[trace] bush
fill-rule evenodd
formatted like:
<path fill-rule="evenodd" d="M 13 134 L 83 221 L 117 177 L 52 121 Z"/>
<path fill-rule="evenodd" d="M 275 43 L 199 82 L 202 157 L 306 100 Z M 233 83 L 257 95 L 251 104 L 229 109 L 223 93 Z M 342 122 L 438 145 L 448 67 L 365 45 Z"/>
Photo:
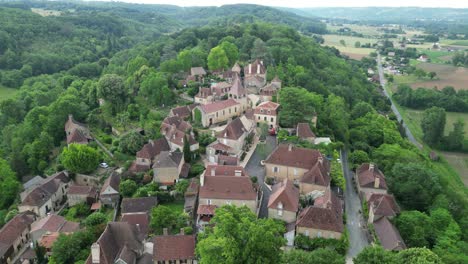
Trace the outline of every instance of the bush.
<path fill-rule="evenodd" d="M 69 146 L 64 148 L 60 156 L 60 160 L 66 169 L 72 172 L 81 173 L 89 173 L 93 171 L 98 167 L 101 157 L 101 156 L 97 150 L 86 145 L 76 144 L 70 144 Z"/>
<path fill-rule="evenodd" d="M 204 168 L 203 164 L 198 163 L 193 165 L 192 165 L 189 172 L 189 176 L 190 178 L 199 176 L 205 169 L 205 166 Z"/>
<path fill-rule="evenodd" d="M 334 250 L 341 255 L 345 255 L 347 251 L 349 245 L 348 244 L 347 236 L 348 235 L 344 234 L 341 239 L 314 238 L 312 239 L 306 236 L 300 234 L 295 237 L 295 247 L 305 250 L 312 251 L 319 248 L 328 248 Z"/>
<path fill-rule="evenodd" d="M 265 183 L 268 185 L 273 185 L 275 183 L 275 179 L 271 177 L 267 177 L 265 180 Z"/>

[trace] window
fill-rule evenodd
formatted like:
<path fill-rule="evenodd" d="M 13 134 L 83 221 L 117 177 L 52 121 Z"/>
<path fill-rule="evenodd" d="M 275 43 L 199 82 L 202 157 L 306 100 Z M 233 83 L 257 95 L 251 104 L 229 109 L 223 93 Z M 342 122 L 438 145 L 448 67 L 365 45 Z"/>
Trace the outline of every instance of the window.
<path fill-rule="evenodd" d="M 223 117 L 225 114 L 225 110 L 223 110 Z"/>
<path fill-rule="evenodd" d="M 322 233 L 319 231 L 317 234 L 318 239 L 319 238 L 322 237 Z"/>
<path fill-rule="evenodd" d="M 305 236 L 309 236 L 309 230 L 306 230 L 305 232 Z"/>
<path fill-rule="evenodd" d="M 267 117 L 264 117 L 264 121 L 267 121 Z"/>
<path fill-rule="evenodd" d="M 263 109 L 261 109 L 260 112 L 263 113 Z"/>
<path fill-rule="evenodd" d="M 279 168 L 277 167 L 273 167 L 273 171 L 274 173 L 278 173 L 279 172 Z"/>
<path fill-rule="evenodd" d="M 293 172 L 295 176 L 298 175 L 298 172 L 296 168 L 294 168 Z"/>
<path fill-rule="evenodd" d="M 208 199 L 207 203 L 208 201 L 208 205 L 211 205 L 211 199 Z"/>
<path fill-rule="evenodd" d="M 261 120 L 261 118 L 262 117 L 258 116 L 258 120 Z"/>
<path fill-rule="evenodd" d="M 231 114 L 231 108 L 229 108 L 229 114 Z"/>
<path fill-rule="evenodd" d="M 272 122 L 274 122 L 274 118 L 272 116 L 271 121 Z"/>

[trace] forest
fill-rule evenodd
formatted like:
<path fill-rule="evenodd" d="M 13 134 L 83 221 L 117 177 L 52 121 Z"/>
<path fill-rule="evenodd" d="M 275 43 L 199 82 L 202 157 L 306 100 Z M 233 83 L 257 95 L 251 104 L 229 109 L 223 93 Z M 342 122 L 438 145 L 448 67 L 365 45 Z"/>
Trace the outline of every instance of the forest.
<path fill-rule="evenodd" d="M 27 2 L 0 9 L 0 36 L 8 41 L 0 48 L 1 84 L 18 89 L 17 97 L 0 102 L 0 192 L 3 198 L 0 204 L 0 224 L 14 216 L 23 177 L 50 174 L 69 166 L 71 149 L 66 150 L 64 125 L 70 113 L 78 121 L 89 124 L 95 134 L 108 143 L 115 159 L 108 158 L 98 149 L 99 158 L 111 164 L 126 165 L 134 159 L 134 154 L 146 140 L 162 137 L 158 129 L 170 106 L 189 104 L 178 96 L 182 92 L 193 93 L 198 87 L 181 85 L 179 80 L 192 66 L 202 66 L 212 70 L 231 67 L 236 61 L 244 64 L 258 58 L 267 64 L 268 81 L 276 75 L 284 82 L 278 101 L 281 105 L 280 120 L 282 126 L 291 127 L 300 122 L 308 122 L 313 114 L 318 115 L 317 134 L 330 137 L 350 149 L 350 161 L 355 165 L 370 161 L 375 162 L 387 177 L 390 189 L 404 211 L 394 220 L 411 249 L 397 253 L 365 250 L 354 263 L 366 263 L 384 253 L 387 260 L 378 263 L 402 263 L 419 254 L 426 254 L 444 263 L 467 263 L 468 256 L 468 203 L 466 190 L 443 181 L 440 170 L 424 151 L 418 149 L 406 139 L 395 116 L 390 113 L 390 103 L 366 77 L 367 63 L 345 59 L 336 48 L 323 47 L 313 38 L 298 32 L 308 28 L 287 19 L 272 24 L 272 12 L 250 6 L 244 11 L 249 18 L 236 14 L 217 20 L 215 14 L 209 25 L 194 27 L 156 27 L 144 21 L 133 20 L 129 14 L 138 11 L 138 6 L 125 10 L 126 4 L 118 4 L 114 14 L 105 11 L 106 4 L 86 5 L 56 17 L 42 17 L 27 10 Z M 307 253 L 296 251 L 281 256 L 285 263 L 303 263 L 301 259 L 314 263 L 320 258 L 327 264 L 327 258 L 339 254 L 325 247 Z M 68 256 L 75 262 L 83 261 L 82 256 L 87 256 L 91 239 L 84 238 L 76 251 L 82 250 L 79 256 Z M 121 135 L 117 139 L 110 137 L 112 128 L 130 131 L 138 126 L 145 130 L 145 136 L 133 132 Z M 40 4 L 67 10 L 70 3 L 49 2 Z M 325 29 L 315 21 L 308 31 L 317 33 Z M 93 150 L 88 163 L 97 164 Z M 173 17 L 164 21 L 172 25 Z M 264 221 L 259 219 L 256 224 L 261 226 Z M 265 260 L 265 256 L 258 256 L 258 260 Z M 63 245 L 72 245 L 71 240 Z"/>

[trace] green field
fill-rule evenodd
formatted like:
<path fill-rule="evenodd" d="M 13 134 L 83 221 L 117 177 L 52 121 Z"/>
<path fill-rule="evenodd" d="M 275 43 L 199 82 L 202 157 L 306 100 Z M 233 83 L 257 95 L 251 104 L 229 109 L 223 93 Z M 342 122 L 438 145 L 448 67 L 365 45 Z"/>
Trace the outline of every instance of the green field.
<path fill-rule="evenodd" d="M 15 96 L 18 91 L 17 89 L 6 88 L 1 86 L 0 87 L 0 101 L 1 101 L 12 98 Z"/>
<path fill-rule="evenodd" d="M 444 63 L 450 62 L 453 52 L 443 51 L 434 50 L 430 50 L 420 49 L 419 52 L 426 54 L 429 58 L 432 63 L 441 63 L 446 64 Z"/>
<path fill-rule="evenodd" d="M 345 27 L 347 27 L 356 32 L 365 35 L 369 35 L 376 36 L 381 34 L 383 33 L 377 29 L 379 28 L 375 27 L 366 25 L 344 24 L 342 26 L 338 26 L 329 24 L 327 24 L 327 29 L 333 32 L 334 31 L 335 32 L 339 29 Z"/>
<path fill-rule="evenodd" d="M 468 46 L 468 40 L 453 40 L 445 39 L 440 42 L 445 45 L 462 46 Z"/>
<path fill-rule="evenodd" d="M 377 39 L 369 38 L 364 38 L 348 36 L 336 35 L 323 35 L 324 41 L 325 39 L 324 45 L 328 46 L 332 46 L 340 50 L 343 54 L 347 55 L 353 59 L 360 59 L 365 56 L 369 55 L 371 52 L 375 52 L 375 49 L 371 48 L 356 48 L 355 45 L 356 42 L 360 42 L 362 45 L 368 43 L 372 44 L 377 42 Z M 342 40 L 345 42 L 345 45 L 339 42 Z"/>

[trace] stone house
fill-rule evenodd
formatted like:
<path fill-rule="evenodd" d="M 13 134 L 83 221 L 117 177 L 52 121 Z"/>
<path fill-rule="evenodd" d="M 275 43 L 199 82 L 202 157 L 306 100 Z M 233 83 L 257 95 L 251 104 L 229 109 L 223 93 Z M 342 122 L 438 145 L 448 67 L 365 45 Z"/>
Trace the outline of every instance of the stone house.
<path fill-rule="evenodd" d="M 388 188 L 386 182 L 384 174 L 379 170 L 375 164 L 369 163 L 365 163 L 357 168 L 355 176 L 359 193 L 361 197 L 369 193 L 379 193 L 386 194 Z"/>
<path fill-rule="evenodd" d="M 198 217 L 197 222 L 201 225 L 208 222 L 214 214 L 215 209 L 224 205 L 247 206 L 253 213 L 257 214 L 258 209 L 259 197 L 258 189 L 253 183 L 243 167 L 239 166 L 215 165 L 208 165 L 205 171 L 200 177 L 200 186 L 198 206 Z"/>
<path fill-rule="evenodd" d="M 179 178 L 186 178 L 188 174 L 189 170 L 189 164 L 185 165 L 183 153 L 179 152 L 162 151 L 155 159 L 153 166 L 154 178 L 153 178 L 155 182 L 165 185 L 172 185 L 176 183 Z"/>
<path fill-rule="evenodd" d="M 194 102 L 198 104 L 203 104 L 201 105 L 212 103 L 214 100 L 214 96 L 212 92 L 211 88 L 200 88 L 198 94 L 197 93 L 194 97 Z"/>
<path fill-rule="evenodd" d="M 157 197 L 142 197 L 138 198 L 123 198 L 121 205 L 121 212 L 122 216 L 129 214 L 148 214 L 150 213 L 152 208 L 156 206 L 158 203 Z"/>
<path fill-rule="evenodd" d="M 379 241 L 381 246 L 385 249 L 391 251 L 398 251 L 406 249 L 406 246 L 398 230 L 389 220 L 387 217 L 383 217 L 378 220 L 376 220 L 373 224 L 376 236 Z"/>
<path fill-rule="evenodd" d="M 136 159 L 129 168 L 129 171 L 134 173 L 141 172 L 145 172 L 150 170 L 156 156 L 162 151 L 170 151 L 171 149 L 170 145 L 165 137 L 155 140 L 149 140 L 149 142 L 143 146 L 141 150 L 136 153 Z"/>
<path fill-rule="evenodd" d="M 204 105 L 198 105 L 192 112 L 192 116 L 196 122 L 199 115 L 200 119 L 202 127 L 208 127 L 212 125 L 227 121 L 232 118 L 236 116 L 240 116 L 242 112 L 242 108 L 241 104 L 233 99 L 232 98 L 223 101 L 219 101 Z"/>
<path fill-rule="evenodd" d="M 20 212 L 32 211 L 39 217 L 45 217 L 48 213 L 52 213 L 58 210 L 62 206 L 68 191 L 69 187 L 69 180 L 67 171 L 62 171 L 48 177 L 43 180 L 41 184 L 34 188 L 27 194 L 25 196 L 18 208 Z"/>
<path fill-rule="evenodd" d="M 365 196 L 367 202 L 369 217 L 367 222 L 372 223 L 383 217 L 387 217 L 387 218 L 391 219 L 399 214 L 400 212 L 399 206 L 397 204 L 393 195 L 377 193 L 370 193 Z"/>
<path fill-rule="evenodd" d="M 67 141 L 67 144 L 73 144 L 71 143 L 80 144 L 87 144 L 93 139 L 90 134 L 89 128 L 85 125 L 78 122 L 74 120 L 73 115 L 70 114 L 66 123 L 65 124 L 65 129 Z"/>
<path fill-rule="evenodd" d="M 106 205 L 114 207 L 117 206 L 120 199 L 119 187 L 120 185 L 120 176 L 117 172 L 112 172 L 110 176 L 106 179 L 101 189 L 100 194 L 100 201 L 102 205 Z"/>
<path fill-rule="evenodd" d="M 79 223 L 70 221 L 68 221 L 63 217 L 55 214 L 51 214 L 46 217 L 32 223 L 30 233 L 32 241 L 36 242 L 40 241 L 43 236 L 47 234 L 53 233 L 57 233 L 70 234 L 75 232 L 79 230 Z"/>
<path fill-rule="evenodd" d="M 260 103 L 257 107 L 256 107 L 254 112 L 254 116 L 257 126 L 260 126 L 260 124 L 265 123 L 267 124 L 269 129 L 276 129 L 278 126 L 278 113 L 279 107 L 280 105 L 276 103 L 268 101 Z"/>
<path fill-rule="evenodd" d="M 289 144 L 279 144 L 276 148 L 267 158 L 264 162 L 265 166 L 266 176 L 274 178 L 278 180 L 288 179 L 293 181 L 300 186 L 300 190 L 301 194 L 309 194 L 319 192 L 323 193 L 330 187 L 330 162 L 317 150 L 303 148 L 299 148 Z"/>
<path fill-rule="evenodd" d="M 3 226 L 0 230 L 0 263 L 5 263 L 10 264 L 13 260 L 27 243 L 30 238 L 30 233 L 31 225 L 34 221 L 36 216 L 33 212 L 22 212 L 15 216 Z"/>
<path fill-rule="evenodd" d="M 198 82 L 203 82 L 206 75 L 207 74 L 204 68 L 202 67 L 192 67 L 190 70 L 190 75 L 191 79 L 192 79 Z"/>
<path fill-rule="evenodd" d="M 163 232 L 163 235 L 155 236 L 153 239 L 153 256 L 154 264 L 167 264 L 176 263 L 195 264 L 197 263 L 196 259 L 195 248 L 196 242 L 195 235 L 185 235 L 182 228 L 180 234 L 174 235 L 169 235 L 166 228 Z"/>
<path fill-rule="evenodd" d="M 256 59 L 254 62 L 250 63 L 244 67 L 244 85 L 247 87 L 253 87 L 260 88 L 266 85 L 266 69 L 264 65 L 262 60 Z"/>
<path fill-rule="evenodd" d="M 228 92 L 228 98 L 231 98 L 238 102 L 241 106 L 241 111 L 244 112 L 249 106 L 247 95 L 247 93 L 239 77 L 236 77 L 229 91 Z"/>
<path fill-rule="evenodd" d="M 96 188 L 92 186 L 87 186 L 71 185 L 68 190 L 67 197 L 68 204 L 70 207 L 80 203 L 85 203 L 89 205 L 93 204 L 94 203 L 98 200 L 98 192 Z"/>
<path fill-rule="evenodd" d="M 287 223 L 295 222 L 297 214 L 299 207 L 299 189 L 295 186 L 291 180 L 285 179 L 272 186 L 272 191 L 269 198 L 268 205 L 268 218 L 273 218 L 281 220 Z"/>
<path fill-rule="evenodd" d="M 166 138 L 172 151 L 178 150 L 183 151 L 183 147 L 185 138 L 186 137 L 189 142 L 191 151 L 196 151 L 199 147 L 199 143 L 196 141 L 192 132 L 192 127 L 190 123 L 185 121 L 181 118 L 177 116 L 170 117 L 166 117 L 162 122 L 160 131 L 162 135 Z"/>
<path fill-rule="evenodd" d="M 189 104 L 191 105 L 179 106 L 181 107 L 172 108 L 169 113 L 169 116 L 176 116 L 181 118 L 185 120 L 185 119 L 189 119 L 191 116 L 191 111 L 195 108 L 196 104 Z"/>
<path fill-rule="evenodd" d="M 231 147 L 231 153 L 229 153 L 239 157 L 243 150 L 245 143 L 246 138 L 252 133 L 251 129 L 245 127 L 243 122 L 242 122 L 241 118 L 235 118 L 216 136 L 218 141 L 227 146 Z"/>
<path fill-rule="evenodd" d="M 215 101 L 221 100 L 223 96 L 226 96 L 229 92 L 232 86 L 232 83 L 224 82 L 220 82 L 216 83 L 213 83 L 211 86 L 212 93 Z"/>
<path fill-rule="evenodd" d="M 307 141 L 311 143 L 313 143 L 315 142 L 316 136 L 311 129 L 309 124 L 307 123 L 298 123 L 297 126 L 296 130 L 296 134 L 299 139 Z"/>
<path fill-rule="evenodd" d="M 310 238 L 315 238 L 319 237 L 336 239 L 340 239 L 344 232 L 344 227 L 342 215 L 343 211 L 341 201 L 332 193 L 329 194 L 330 199 L 323 199 L 319 202 L 315 202 L 314 206 L 310 206 L 306 208 L 301 212 L 299 214 L 296 224 L 296 233 L 304 235 Z"/>

